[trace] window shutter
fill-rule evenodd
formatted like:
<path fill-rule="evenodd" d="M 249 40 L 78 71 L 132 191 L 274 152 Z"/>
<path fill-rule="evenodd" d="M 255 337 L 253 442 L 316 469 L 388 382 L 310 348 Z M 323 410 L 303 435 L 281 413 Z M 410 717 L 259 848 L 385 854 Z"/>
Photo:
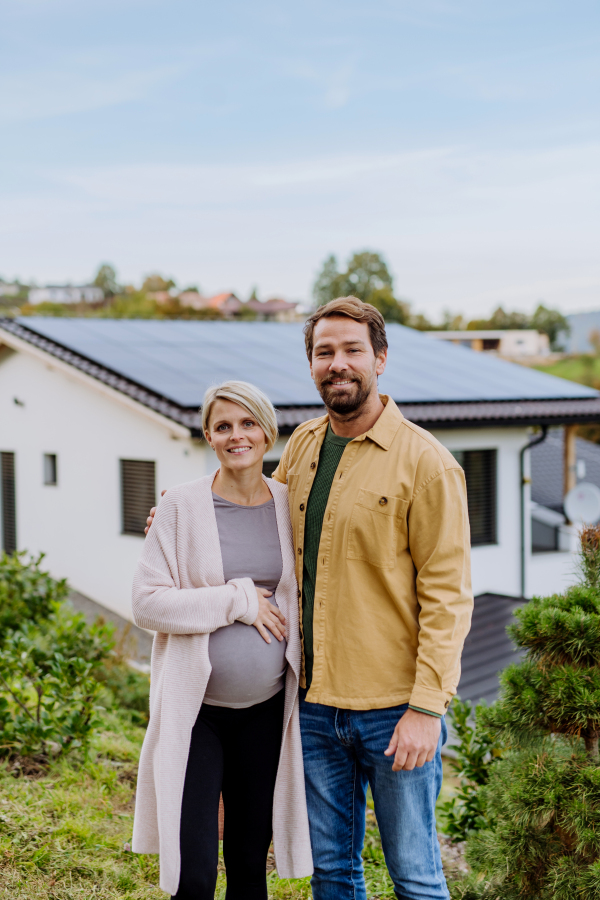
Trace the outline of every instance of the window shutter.
<path fill-rule="evenodd" d="M 122 533 L 128 535 L 139 535 L 143 536 L 149 511 L 155 504 L 156 500 L 155 483 L 155 461 L 128 460 L 122 459 L 120 463 L 121 469 Z"/>
<path fill-rule="evenodd" d="M 263 460 L 262 470 L 263 474 L 267 477 L 272 477 L 273 473 L 279 465 L 280 460 Z"/>
<path fill-rule="evenodd" d="M 468 508 L 471 532 L 471 546 L 477 546 L 497 543 L 497 449 L 481 450 L 454 451 L 453 454 L 464 470 L 467 490 Z"/>
<path fill-rule="evenodd" d="M 14 553 L 17 549 L 16 518 L 15 460 L 15 452 L 0 452 L 1 485 L 2 529 L 2 548 L 7 553 Z"/>

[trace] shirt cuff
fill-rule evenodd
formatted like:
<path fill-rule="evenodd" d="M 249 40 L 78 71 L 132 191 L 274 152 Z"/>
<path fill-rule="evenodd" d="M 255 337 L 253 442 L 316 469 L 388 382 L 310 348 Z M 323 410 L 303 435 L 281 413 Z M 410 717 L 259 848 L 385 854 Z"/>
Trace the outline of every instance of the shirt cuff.
<path fill-rule="evenodd" d="M 433 712 L 429 710 L 423 709 L 409 704 L 409 708 L 415 711 L 431 716 L 441 719 L 442 715 L 438 713 Z"/>

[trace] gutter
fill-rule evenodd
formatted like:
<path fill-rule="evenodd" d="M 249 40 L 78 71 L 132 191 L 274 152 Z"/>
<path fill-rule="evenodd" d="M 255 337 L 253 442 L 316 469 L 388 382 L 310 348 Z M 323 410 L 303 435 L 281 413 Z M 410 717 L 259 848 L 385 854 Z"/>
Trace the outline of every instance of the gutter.
<path fill-rule="evenodd" d="M 521 449 L 520 454 L 520 546 L 521 554 L 520 563 L 521 597 L 525 600 L 526 574 L 526 558 L 525 535 L 525 486 L 531 483 L 531 478 L 525 478 L 524 471 L 524 464 L 525 452 L 545 441 L 548 433 L 548 425 L 543 424 L 542 426 L 542 434 L 533 439 Z"/>

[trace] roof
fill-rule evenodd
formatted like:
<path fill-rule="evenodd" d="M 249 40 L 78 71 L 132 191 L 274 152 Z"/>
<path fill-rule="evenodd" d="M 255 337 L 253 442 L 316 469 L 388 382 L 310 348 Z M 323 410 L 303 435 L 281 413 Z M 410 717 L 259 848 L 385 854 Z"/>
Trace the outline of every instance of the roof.
<path fill-rule="evenodd" d="M 489 704 L 497 699 L 499 688 L 499 673 L 511 663 L 519 662 L 525 652 L 516 648 L 506 631 L 507 626 L 514 621 L 514 611 L 524 604 L 522 600 L 495 594 L 484 594 L 475 598 L 471 629 L 465 641 L 461 662 L 461 676 L 457 691 L 462 700 L 469 700 L 474 703 L 484 700 Z"/>
<path fill-rule="evenodd" d="M 189 427 L 199 428 L 197 409 L 209 384 L 232 378 L 249 380 L 265 391 L 280 411 L 281 424 L 286 430 L 324 411 L 310 375 L 306 359 L 301 323 L 122 320 L 77 318 L 24 317 L 0 320 L 2 329 L 61 359 Z M 501 422 L 505 424 L 558 423 L 569 421 L 600 421 L 600 394 L 590 388 L 444 342 L 432 341 L 419 332 L 391 323 L 387 327 L 389 346 L 388 366 L 380 381 L 381 390 L 398 402 L 409 418 L 428 427 L 461 426 Z"/>
<path fill-rule="evenodd" d="M 531 492 L 532 500 L 544 507 L 563 512 L 563 474 L 564 432 L 560 431 L 550 431 L 544 441 L 531 449 L 531 473 L 532 483 Z M 600 488 L 600 445 L 587 440 L 577 438 L 576 443 L 576 456 L 578 467 L 577 482 L 593 483 Z"/>
<path fill-rule="evenodd" d="M 477 339 L 501 339 L 509 335 L 516 335 L 520 336 L 527 335 L 539 335 L 536 329 L 489 329 L 487 330 L 468 330 L 446 331 L 430 331 L 424 332 L 427 336 L 445 340 L 462 339 L 466 340 Z"/>

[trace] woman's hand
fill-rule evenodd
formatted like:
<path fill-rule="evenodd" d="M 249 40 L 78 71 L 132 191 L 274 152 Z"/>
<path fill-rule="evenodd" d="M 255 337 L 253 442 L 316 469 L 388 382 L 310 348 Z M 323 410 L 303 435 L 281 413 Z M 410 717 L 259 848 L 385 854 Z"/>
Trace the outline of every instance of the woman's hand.
<path fill-rule="evenodd" d="M 272 596 L 272 592 L 261 588 L 256 588 L 257 595 L 258 599 L 259 609 L 257 617 L 253 624 L 267 643 L 271 643 L 271 638 L 268 632 L 269 630 L 280 642 L 286 637 L 285 618 L 279 608 L 268 601 L 266 598 Z"/>

